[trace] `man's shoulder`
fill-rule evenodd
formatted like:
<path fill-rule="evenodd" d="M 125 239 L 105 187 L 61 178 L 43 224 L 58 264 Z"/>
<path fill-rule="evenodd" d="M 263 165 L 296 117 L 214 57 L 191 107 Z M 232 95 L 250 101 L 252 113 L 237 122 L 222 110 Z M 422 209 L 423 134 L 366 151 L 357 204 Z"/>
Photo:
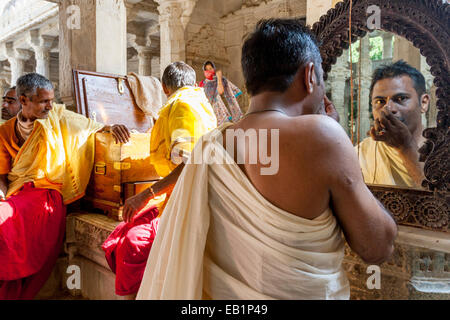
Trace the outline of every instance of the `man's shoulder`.
<path fill-rule="evenodd" d="M 330 140 L 334 141 L 342 139 L 348 139 L 348 137 L 343 129 L 339 123 L 333 119 L 328 116 L 322 115 L 303 115 L 296 117 L 292 117 L 289 121 L 285 123 L 285 128 L 288 133 L 292 135 L 299 136 L 307 137 L 313 141 L 326 141 Z"/>

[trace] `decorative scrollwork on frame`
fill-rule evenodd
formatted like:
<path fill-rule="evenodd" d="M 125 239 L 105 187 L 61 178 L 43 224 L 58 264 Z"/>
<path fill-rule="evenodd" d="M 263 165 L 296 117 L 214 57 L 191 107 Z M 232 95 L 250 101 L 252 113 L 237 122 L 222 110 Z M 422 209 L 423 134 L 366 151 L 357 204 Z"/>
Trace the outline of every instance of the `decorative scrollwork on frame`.
<path fill-rule="evenodd" d="M 416 218 L 420 224 L 427 227 L 436 228 L 441 228 L 449 225 L 449 220 L 448 213 L 450 208 L 446 202 L 442 199 L 437 198 L 433 197 L 428 197 L 421 199 L 417 200 L 414 206 L 414 211 L 419 213 Z"/>
<path fill-rule="evenodd" d="M 405 221 L 409 215 L 411 211 L 412 206 L 410 202 L 407 197 L 406 197 L 401 194 L 393 192 L 388 192 L 380 196 L 380 201 L 385 207 L 387 209 L 393 214 L 396 221 L 401 222 Z"/>

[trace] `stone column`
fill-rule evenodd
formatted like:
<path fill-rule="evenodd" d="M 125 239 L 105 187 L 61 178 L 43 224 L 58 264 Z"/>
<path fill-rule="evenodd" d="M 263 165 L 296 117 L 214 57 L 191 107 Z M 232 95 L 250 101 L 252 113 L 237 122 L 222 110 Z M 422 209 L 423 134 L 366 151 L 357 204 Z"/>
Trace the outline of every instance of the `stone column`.
<path fill-rule="evenodd" d="M 434 78 L 430 70 L 430 66 L 428 65 L 424 56 L 421 56 L 421 66 L 420 71 L 423 75 L 425 79 L 427 92 L 430 96 L 430 103 L 428 112 L 422 115 L 422 123 L 425 128 L 432 127 L 436 127 L 437 110 L 436 105 L 436 88 L 433 82 Z"/>
<path fill-rule="evenodd" d="M 370 100 L 370 88 L 372 72 L 372 61 L 370 58 L 370 44 L 369 35 L 361 39 L 361 79 L 361 89 L 360 110 L 361 114 L 360 123 L 360 134 L 361 140 L 365 138 L 367 131 L 369 131 L 371 123 L 370 118 L 371 113 L 369 112 Z"/>
<path fill-rule="evenodd" d="M 50 79 L 50 51 L 53 47 L 56 37 L 52 36 L 45 35 L 41 35 L 37 29 L 35 30 L 31 30 L 28 35 L 28 41 L 33 50 L 35 54 L 36 64 L 36 72 Z"/>
<path fill-rule="evenodd" d="M 127 46 L 126 23 L 126 8 L 123 0 L 72 0 L 70 1 L 59 1 L 59 42 L 60 90 L 61 100 L 69 106 L 73 106 L 72 69 L 76 69 L 125 75 L 127 71 Z"/>
<path fill-rule="evenodd" d="M 395 36 L 394 49 L 394 56 L 392 60 L 397 61 L 401 59 L 405 61 L 420 71 L 420 53 L 419 49 L 415 48 L 411 42 L 404 38 L 399 36 Z"/>
<path fill-rule="evenodd" d="M 389 33 L 385 32 L 387 33 L 383 33 L 382 37 L 383 39 L 383 59 L 392 59 L 393 57 L 393 48 L 392 44 L 393 34 Z"/>
<path fill-rule="evenodd" d="M 338 58 L 336 64 L 334 64 L 330 73 L 331 96 L 330 98 L 335 106 L 339 114 L 340 118 L 340 124 L 348 134 L 350 132 L 348 124 L 348 109 L 345 103 L 345 96 L 346 80 L 349 74 L 348 61 L 348 50 L 344 50 L 343 54 Z"/>
<path fill-rule="evenodd" d="M 160 60 L 161 76 L 167 66 L 171 63 L 177 61 L 184 61 L 186 57 L 186 48 L 185 29 L 189 20 L 197 0 L 154 0 L 159 4 L 158 9 L 160 14 L 159 19 L 161 39 L 161 49 Z"/>
<path fill-rule="evenodd" d="M 147 32 L 141 28 L 142 34 L 134 34 L 128 33 L 127 37 L 128 39 L 128 43 L 137 51 L 138 61 L 138 75 L 149 76 L 152 74 L 152 67 L 151 63 L 152 55 L 152 50 L 150 47 L 151 41 L 149 36 Z"/>
<path fill-rule="evenodd" d="M 18 78 L 24 74 L 24 67 L 27 60 L 31 58 L 32 54 L 29 50 L 19 48 L 15 48 L 14 44 L 13 42 L 9 42 L 5 44 L 6 48 L 6 52 L 11 68 L 11 78 L 10 82 L 12 86 L 15 86 Z"/>

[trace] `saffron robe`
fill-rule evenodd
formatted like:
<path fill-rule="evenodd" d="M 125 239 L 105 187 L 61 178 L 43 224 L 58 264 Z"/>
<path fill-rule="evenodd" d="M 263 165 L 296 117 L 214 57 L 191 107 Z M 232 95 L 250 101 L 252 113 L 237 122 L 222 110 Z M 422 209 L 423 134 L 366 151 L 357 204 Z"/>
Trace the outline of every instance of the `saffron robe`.
<path fill-rule="evenodd" d="M 0 160 L 0 174 L 8 174 L 9 187 L 7 194 L 7 201 L 0 203 L 0 266 L 1 296 L 5 299 L 31 299 L 40 289 L 47 279 L 61 250 L 65 227 L 65 204 L 73 202 L 83 196 L 89 180 L 94 158 L 94 134 L 104 126 L 81 115 L 68 111 L 61 105 L 54 105 L 47 118 L 35 121 L 33 131 L 20 149 L 17 145 L 17 138 L 14 131 L 15 117 L 0 127 L 0 152 L 3 156 Z"/>
<path fill-rule="evenodd" d="M 314 220 L 309 220 L 294 215 L 274 206 L 259 193 L 219 142 L 225 125 L 204 136 L 197 144 L 174 189 L 159 223 L 158 230 L 148 261 L 137 299 L 328 299 L 349 299 L 349 286 L 346 274 L 341 265 L 344 255 L 344 241 L 337 221 L 330 208 Z"/>

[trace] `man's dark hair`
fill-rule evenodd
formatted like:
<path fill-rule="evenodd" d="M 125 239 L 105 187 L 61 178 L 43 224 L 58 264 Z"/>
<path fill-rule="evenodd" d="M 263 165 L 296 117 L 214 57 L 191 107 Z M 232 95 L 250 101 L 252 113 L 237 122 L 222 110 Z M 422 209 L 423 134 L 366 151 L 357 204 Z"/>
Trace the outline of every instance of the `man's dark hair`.
<path fill-rule="evenodd" d="M 206 61 L 203 65 L 203 70 L 206 70 L 206 66 L 210 65 L 215 71 L 215 68 L 216 70 L 215 65 L 212 61 Z"/>
<path fill-rule="evenodd" d="M 243 46 L 241 62 L 247 90 L 251 95 L 255 95 L 263 91 L 273 91 L 284 92 L 291 85 L 298 70 L 311 60 L 315 65 L 316 74 L 320 82 L 319 66 L 322 62 L 317 41 L 309 28 L 304 25 L 304 21 L 300 19 L 263 19 L 257 23 L 256 27 L 253 33 L 248 36 Z"/>
<path fill-rule="evenodd" d="M 12 86 L 14 87 L 10 87 L 7 91 L 16 90 L 16 86 Z"/>
<path fill-rule="evenodd" d="M 404 61 L 400 60 L 394 63 L 380 66 L 374 72 L 372 78 L 372 82 L 370 88 L 370 99 L 372 99 L 373 88 L 377 82 L 386 79 L 394 78 L 404 76 L 408 76 L 412 79 L 414 83 L 414 87 L 420 100 L 422 95 L 426 93 L 426 88 L 425 79 L 421 72 Z"/>
<path fill-rule="evenodd" d="M 167 66 L 163 74 L 162 83 L 168 88 L 172 90 L 176 90 L 185 86 L 195 86 L 196 80 L 196 74 L 193 68 L 184 62 L 180 61 L 169 64 L 171 65 Z"/>
<path fill-rule="evenodd" d="M 53 90 L 54 89 L 53 85 L 50 80 L 43 76 L 39 74 L 35 73 L 29 73 L 22 76 L 17 80 L 16 85 L 16 95 L 19 99 L 23 95 L 29 98 L 37 93 L 37 89 Z"/>

